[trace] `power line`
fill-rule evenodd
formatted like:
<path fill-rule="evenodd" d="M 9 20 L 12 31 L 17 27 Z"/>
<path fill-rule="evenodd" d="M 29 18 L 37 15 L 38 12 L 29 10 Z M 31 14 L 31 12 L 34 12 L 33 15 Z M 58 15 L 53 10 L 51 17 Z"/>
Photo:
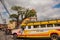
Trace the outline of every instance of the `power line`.
<path fill-rule="evenodd" d="M 4 0 L 0 0 L 0 1 L 8 14 L 10 15 L 9 11 L 8 10 L 5 5 Z"/>

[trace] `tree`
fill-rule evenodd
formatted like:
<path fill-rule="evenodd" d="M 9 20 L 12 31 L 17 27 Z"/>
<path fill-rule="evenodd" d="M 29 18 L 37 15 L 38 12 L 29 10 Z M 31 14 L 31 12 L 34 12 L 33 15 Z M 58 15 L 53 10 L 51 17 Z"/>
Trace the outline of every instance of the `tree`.
<path fill-rule="evenodd" d="M 33 16 L 37 17 L 36 12 L 34 9 L 29 10 L 31 9 L 26 9 L 26 12 L 24 16 L 25 16 L 21 22 L 22 23 L 26 18 L 35 17 Z M 37 20 L 37 19 L 36 18 L 36 20 Z"/>
<path fill-rule="evenodd" d="M 17 11 L 24 9 L 20 6 L 12 6 L 11 9 Z"/>
<path fill-rule="evenodd" d="M 17 20 L 17 16 L 19 16 L 15 14 L 11 14 L 10 17 L 12 20 L 12 21 L 15 20 L 16 21 Z"/>
<path fill-rule="evenodd" d="M 36 16 L 36 11 L 33 9 L 29 10 L 27 9 L 25 16 L 25 17 L 29 18 L 27 17 L 31 17 Z"/>
<path fill-rule="evenodd" d="M 19 6 L 14 6 L 12 7 L 11 8 L 11 9 L 17 11 L 17 14 L 14 14 L 10 15 L 10 18 L 15 18 L 17 22 L 16 28 L 20 27 L 19 26 L 19 17 L 22 13 L 22 11 L 21 11 L 23 8 Z"/>
<path fill-rule="evenodd" d="M 17 21 L 17 25 L 15 26 L 19 27 L 19 17 L 21 14 L 21 19 L 22 19 L 20 23 L 22 23 L 23 20 L 30 17 L 36 16 L 36 11 L 33 9 L 29 10 L 31 9 L 28 9 L 24 10 L 26 9 L 19 6 L 14 6 L 12 7 L 11 8 L 11 9 L 17 11 L 17 14 L 14 14 L 10 15 L 10 18 L 16 19 Z M 22 17 L 25 16 L 24 18 Z"/>

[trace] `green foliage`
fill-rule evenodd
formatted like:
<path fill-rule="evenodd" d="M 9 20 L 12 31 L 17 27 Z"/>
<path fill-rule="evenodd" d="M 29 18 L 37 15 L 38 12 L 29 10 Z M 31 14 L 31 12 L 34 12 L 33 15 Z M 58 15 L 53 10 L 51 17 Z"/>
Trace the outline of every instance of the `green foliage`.
<path fill-rule="evenodd" d="M 15 6 L 11 7 L 11 9 L 17 11 L 23 9 L 21 6 Z"/>
<path fill-rule="evenodd" d="M 11 9 L 17 11 L 18 15 L 12 14 L 10 18 L 12 18 L 12 15 L 15 19 L 17 15 L 18 16 L 21 15 L 21 18 L 24 19 L 23 16 L 24 14 L 26 19 L 27 18 L 31 17 L 36 16 L 36 11 L 33 9 L 29 10 L 31 9 L 27 9 L 26 12 L 22 11 L 23 12 L 19 11 L 23 9 L 23 7 L 19 6 L 15 6 L 11 7 Z"/>
<path fill-rule="evenodd" d="M 32 9 L 31 10 L 27 9 L 25 16 L 26 17 L 31 17 L 36 16 L 36 11 Z"/>
<path fill-rule="evenodd" d="M 17 18 L 18 15 L 14 14 L 12 14 L 11 13 L 10 18 Z"/>
<path fill-rule="evenodd" d="M 16 14 L 12 14 L 11 13 L 10 18 L 15 18 L 17 22 L 17 27 L 19 27 L 19 17 L 21 14 L 21 19 L 22 19 L 20 23 L 22 23 L 23 20 L 30 17 L 36 16 L 36 11 L 33 9 L 29 10 L 31 9 L 24 10 L 26 11 L 20 11 L 25 8 L 21 7 L 22 6 L 14 6 L 10 8 L 13 9 L 11 10 L 17 11 L 17 16 Z M 23 14 L 25 17 L 23 19 Z"/>

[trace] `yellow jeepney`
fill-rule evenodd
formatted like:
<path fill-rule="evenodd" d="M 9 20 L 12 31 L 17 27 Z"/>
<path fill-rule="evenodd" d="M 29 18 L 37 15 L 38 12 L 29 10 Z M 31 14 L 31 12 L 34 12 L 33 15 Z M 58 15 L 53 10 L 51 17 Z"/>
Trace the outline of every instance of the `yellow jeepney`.
<path fill-rule="evenodd" d="M 21 33 L 17 33 L 17 37 L 24 38 L 37 38 L 46 37 L 50 37 L 52 40 L 57 39 L 55 40 L 59 39 L 57 38 L 60 37 L 60 19 L 56 19 L 58 20 L 50 20 L 42 21 L 32 22 L 25 24 L 21 24 L 21 27 L 25 27 L 24 28 L 22 35 Z"/>

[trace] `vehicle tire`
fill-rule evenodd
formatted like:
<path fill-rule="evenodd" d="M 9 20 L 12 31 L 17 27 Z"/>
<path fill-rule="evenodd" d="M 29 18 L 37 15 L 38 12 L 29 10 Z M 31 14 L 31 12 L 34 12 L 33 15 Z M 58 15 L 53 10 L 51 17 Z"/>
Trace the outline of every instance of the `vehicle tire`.
<path fill-rule="evenodd" d="M 26 40 L 24 39 L 18 39 L 21 40 Z"/>
<path fill-rule="evenodd" d="M 13 34 L 13 39 L 16 40 L 17 40 L 17 34 Z"/>
<path fill-rule="evenodd" d="M 58 40 L 58 35 L 56 34 L 52 34 L 51 36 L 51 40 Z"/>

